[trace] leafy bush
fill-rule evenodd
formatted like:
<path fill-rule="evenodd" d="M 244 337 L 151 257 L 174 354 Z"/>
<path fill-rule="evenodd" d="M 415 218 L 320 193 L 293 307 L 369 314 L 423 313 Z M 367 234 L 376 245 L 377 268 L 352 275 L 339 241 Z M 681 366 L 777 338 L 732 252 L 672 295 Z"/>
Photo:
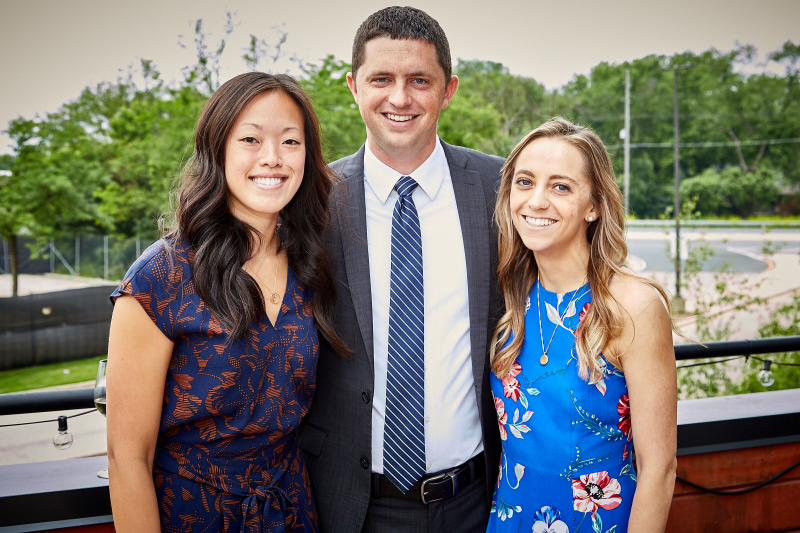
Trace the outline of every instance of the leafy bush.
<path fill-rule="evenodd" d="M 680 189 L 683 198 L 697 198 L 697 210 L 704 215 L 716 216 L 730 214 L 747 218 L 753 215 L 755 211 L 765 208 L 770 209 L 778 199 L 780 192 L 777 175 L 769 169 L 760 169 L 748 172 L 743 171 L 741 167 L 728 167 L 718 172 L 713 169 L 708 169 L 699 175 L 682 181 Z"/>

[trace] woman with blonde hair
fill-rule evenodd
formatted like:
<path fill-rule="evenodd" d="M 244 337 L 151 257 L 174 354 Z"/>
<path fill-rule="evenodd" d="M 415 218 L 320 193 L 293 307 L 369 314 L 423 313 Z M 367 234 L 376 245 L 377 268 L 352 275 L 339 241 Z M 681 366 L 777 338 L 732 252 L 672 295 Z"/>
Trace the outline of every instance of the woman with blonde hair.
<path fill-rule="evenodd" d="M 659 286 L 623 266 L 627 253 L 622 196 L 616 184 L 610 158 L 601 140 L 592 130 L 555 117 L 526 135 L 512 151 L 504 165 L 496 207 L 499 236 L 499 280 L 507 308 L 496 329 L 491 349 L 492 389 L 504 446 L 488 532 L 593 532 L 664 531 L 673 491 L 675 474 L 677 390 L 667 293 Z M 633 465 L 633 442 L 636 446 L 636 461 Z"/>

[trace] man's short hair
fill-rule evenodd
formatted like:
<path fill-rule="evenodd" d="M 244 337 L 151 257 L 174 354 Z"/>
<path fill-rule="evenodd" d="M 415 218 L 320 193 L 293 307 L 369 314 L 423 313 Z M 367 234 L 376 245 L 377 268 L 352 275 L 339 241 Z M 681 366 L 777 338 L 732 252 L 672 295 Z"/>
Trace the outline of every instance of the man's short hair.
<path fill-rule="evenodd" d="M 413 39 L 427 41 L 435 46 L 438 61 L 444 72 L 446 83 L 450 80 L 452 73 L 452 67 L 449 44 L 446 35 L 436 20 L 423 11 L 412 7 L 405 7 L 393 6 L 378 11 L 369 16 L 358 29 L 353 43 L 351 69 L 354 77 L 364 61 L 365 46 L 368 41 L 381 37 L 388 37 L 392 39 Z"/>

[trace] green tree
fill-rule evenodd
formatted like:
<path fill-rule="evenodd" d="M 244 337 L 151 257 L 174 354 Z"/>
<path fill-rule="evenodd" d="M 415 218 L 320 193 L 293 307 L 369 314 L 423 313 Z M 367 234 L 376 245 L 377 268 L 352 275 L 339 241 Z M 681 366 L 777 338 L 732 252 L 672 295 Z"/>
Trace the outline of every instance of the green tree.
<path fill-rule="evenodd" d="M 453 72 L 459 76 L 459 88 L 449 108 L 443 113 L 439 131 L 444 133 L 446 126 L 449 136 L 444 138 L 452 143 L 457 138 L 462 138 L 465 146 L 505 157 L 523 135 L 546 120 L 549 115 L 549 96 L 544 86 L 531 78 L 511 74 L 505 66 L 498 62 L 459 59 Z"/>
<path fill-rule="evenodd" d="M 462 91 L 459 89 L 447 108 L 440 115 L 438 126 L 438 133 L 441 138 L 449 143 L 479 150 L 489 153 L 507 155 L 504 148 L 498 149 L 502 141 L 498 141 L 501 136 L 498 132 L 503 120 L 502 115 L 477 92 Z"/>
<path fill-rule="evenodd" d="M 663 182 L 656 177 L 654 162 L 644 153 L 642 157 L 632 158 L 630 165 L 631 180 L 629 186 L 629 204 L 634 215 L 640 218 L 658 218 L 669 207 L 673 204 L 673 184 Z M 618 186 L 624 191 L 624 177 L 622 172 L 618 172 L 616 176 Z"/>
<path fill-rule="evenodd" d="M 178 89 L 165 89 L 160 85 L 152 90 L 136 92 L 128 103 L 111 118 L 108 150 L 112 155 L 105 166 L 110 179 L 94 193 L 100 201 L 100 209 L 113 223 L 113 230 L 118 236 L 131 237 L 140 236 L 152 238 L 158 235 L 157 219 L 169 209 L 169 196 L 183 163 L 191 156 L 193 131 L 196 118 L 206 100 L 206 96 L 193 86 L 184 86 Z"/>
<path fill-rule="evenodd" d="M 680 193 L 682 198 L 696 198 L 697 208 L 700 214 L 709 215 L 717 215 L 722 214 L 725 207 L 725 199 L 723 193 L 722 179 L 719 173 L 713 169 L 709 169 L 699 175 L 682 181 L 680 188 Z"/>
<path fill-rule="evenodd" d="M 780 191 L 775 174 L 770 170 L 763 167 L 755 171 L 747 172 L 738 167 L 729 167 L 720 172 L 723 188 L 723 194 L 730 208 L 733 213 L 746 218 L 753 215 L 758 208 L 771 207 L 777 201 Z"/>
<path fill-rule="evenodd" d="M 357 151 L 366 140 L 366 131 L 359 110 L 347 85 L 346 75 L 350 70 L 350 64 L 336 59 L 329 54 L 320 64 L 301 64 L 303 75 L 300 81 L 311 99 L 320 122 L 323 137 L 325 158 L 329 161 L 333 161 Z"/>
<path fill-rule="evenodd" d="M 772 207 L 778 199 L 780 192 L 777 176 L 771 170 L 764 168 L 748 172 L 739 167 L 728 167 L 719 172 L 709 169 L 699 175 L 683 181 L 680 190 L 683 198 L 697 198 L 697 209 L 705 215 L 735 215 L 747 218 L 759 209 Z"/>
<path fill-rule="evenodd" d="M 795 139 L 800 137 L 800 93 L 798 87 L 798 47 L 788 42 L 778 51 L 768 54 L 769 62 L 782 64 L 787 72 L 782 76 L 769 73 L 768 66 L 759 65 L 753 47 L 745 46 L 724 53 L 713 49 L 699 54 L 688 52 L 669 57 L 653 55 L 619 65 L 600 63 L 587 75 L 578 75 L 561 89 L 553 100 L 552 112 L 592 126 L 607 144 L 616 169 L 622 169 L 623 145 L 617 141 L 619 131 L 624 127 L 624 80 L 626 67 L 631 69 L 631 142 L 638 146 L 632 151 L 631 206 L 638 217 L 655 217 L 663 210 L 673 179 L 673 76 L 672 67 L 693 67 L 679 72 L 680 143 L 695 145 L 681 148 L 681 177 L 696 176 L 709 168 L 736 166 L 748 171 L 764 168 L 772 169 L 788 183 L 800 181 L 800 170 L 795 163 L 800 157 L 800 142 L 762 142 L 771 139 Z M 655 202 L 648 195 L 634 196 L 635 186 L 641 192 L 653 190 L 666 197 Z M 639 174 L 634 166 L 635 160 L 644 160 L 652 171 Z M 750 71 L 761 69 L 761 73 L 745 74 L 745 66 Z"/>
<path fill-rule="evenodd" d="M 76 101 L 66 104 L 57 112 L 40 119 L 31 120 L 19 118 L 11 122 L 7 131 L 14 143 L 15 156 L 10 175 L 0 176 L 2 193 L 0 197 L 0 235 L 9 241 L 12 279 L 12 294 L 17 295 L 18 264 L 16 236 L 24 231 L 40 241 L 61 235 L 73 233 L 82 228 L 102 226 L 108 222 L 103 219 L 93 194 L 109 178 L 102 165 L 110 158 L 103 140 L 108 134 L 108 117 L 125 97 L 119 87 L 111 84 L 100 84 L 94 90 L 86 89 Z"/>

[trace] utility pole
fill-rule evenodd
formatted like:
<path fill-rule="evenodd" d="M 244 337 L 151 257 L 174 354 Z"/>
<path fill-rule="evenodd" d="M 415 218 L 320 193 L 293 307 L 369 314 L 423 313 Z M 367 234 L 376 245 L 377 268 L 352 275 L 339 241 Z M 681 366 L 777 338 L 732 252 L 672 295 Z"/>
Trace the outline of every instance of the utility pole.
<path fill-rule="evenodd" d="M 672 70 L 673 74 L 673 112 L 674 134 L 673 147 L 674 145 L 674 203 L 673 210 L 675 225 L 675 273 L 676 277 L 675 284 L 675 292 L 672 303 L 673 312 L 678 313 L 683 313 L 685 309 L 685 302 L 681 295 L 681 251 L 680 228 L 680 214 L 681 210 L 680 193 L 680 174 L 679 125 L 679 80 L 678 71 L 695 67 L 695 65 L 687 65 L 679 66 L 675 65 L 669 68 L 656 69 L 663 71 Z"/>
<path fill-rule="evenodd" d="M 626 219 L 630 211 L 629 201 L 630 169 L 630 69 L 627 67 L 625 74 L 625 125 L 624 148 L 624 202 Z"/>
<path fill-rule="evenodd" d="M 675 235 L 676 240 L 675 269 L 676 278 L 675 293 L 676 307 L 683 308 L 683 300 L 681 296 L 681 251 L 680 228 L 680 211 L 681 207 L 680 200 L 680 161 L 679 138 L 679 95 L 678 90 L 679 84 L 678 77 L 679 67 L 673 67 L 674 87 L 674 110 L 673 114 L 674 126 L 674 202 Z"/>

